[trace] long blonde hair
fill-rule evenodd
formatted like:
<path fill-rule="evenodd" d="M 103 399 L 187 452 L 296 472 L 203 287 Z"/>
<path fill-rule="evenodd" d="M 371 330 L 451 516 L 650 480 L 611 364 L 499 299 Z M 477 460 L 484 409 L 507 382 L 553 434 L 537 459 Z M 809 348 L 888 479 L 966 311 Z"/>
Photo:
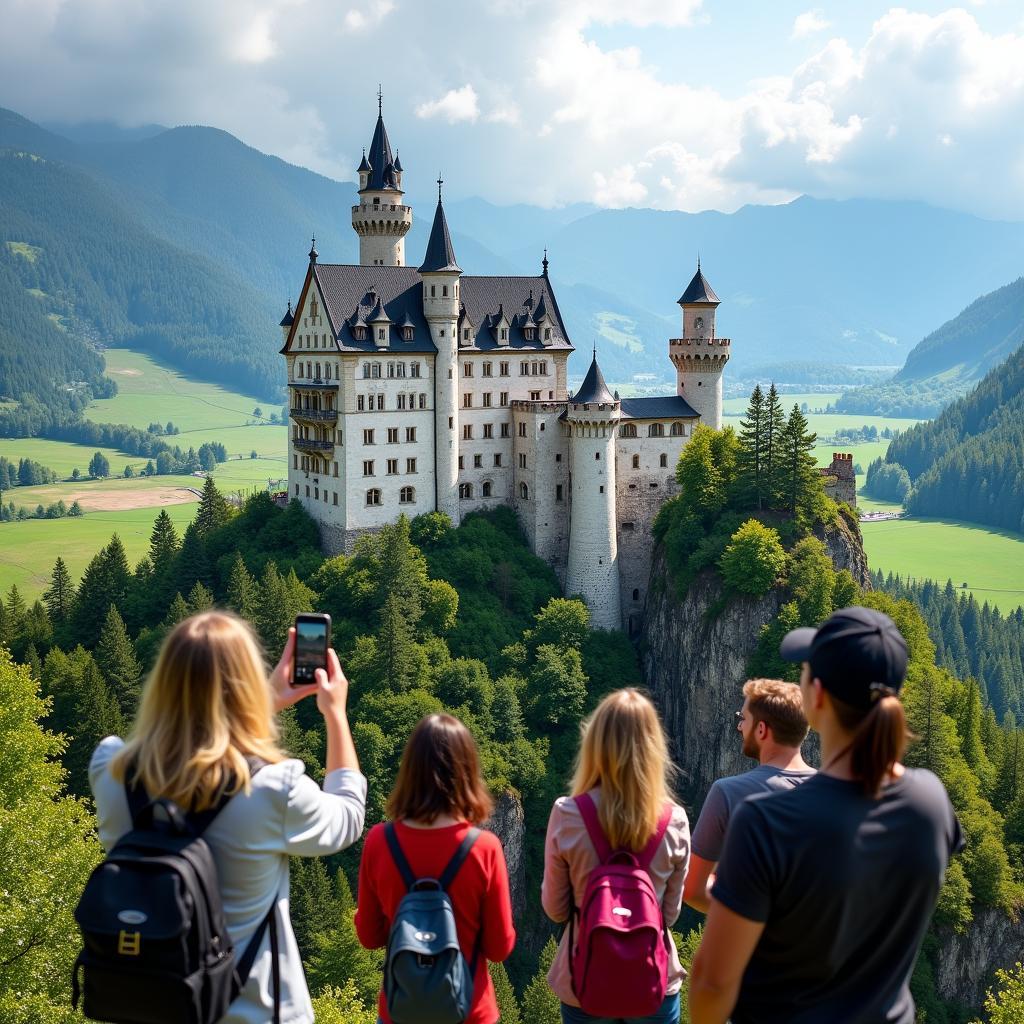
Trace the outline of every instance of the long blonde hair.
<path fill-rule="evenodd" d="M 652 837 L 667 801 L 672 800 L 667 777 L 673 769 L 660 719 L 651 701 L 635 688 L 625 688 L 607 695 L 583 725 L 581 742 L 571 793 L 575 797 L 599 786 L 601 791 L 598 806 L 599 821 L 612 848 L 640 851 Z"/>
<path fill-rule="evenodd" d="M 221 611 L 207 611 L 180 622 L 165 639 L 156 663 L 143 688 L 138 712 L 129 740 L 112 762 L 111 771 L 121 781 L 130 770 L 132 782 L 141 783 L 150 797 L 168 797 L 187 810 L 207 809 L 223 794 L 249 792 L 251 779 L 246 754 L 274 764 L 285 758 L 278 746 L 271 691 L 261 649 L 250 627 L 234 615 Z"/>

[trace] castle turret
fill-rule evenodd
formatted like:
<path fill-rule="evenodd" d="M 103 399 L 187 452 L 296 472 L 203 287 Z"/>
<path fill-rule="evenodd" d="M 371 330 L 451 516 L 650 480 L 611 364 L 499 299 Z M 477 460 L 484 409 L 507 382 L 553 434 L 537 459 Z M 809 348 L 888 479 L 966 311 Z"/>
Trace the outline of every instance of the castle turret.
<path fill-rule="evenodd" d="M 670 358 L 677 370 L 677 392 L 701 416 L 701 422 L 720 430 L 722 419 L 722 374 L 730 356 L 730 339 L 715 337 L 715 315 L 720 301 L 703 274 L 698 260 L 697 271 L 678 301 L 682 309 L 682 338 L 670 339 Z"/>
<path fill-rule="evenodd" d="M 424 259 L 419 271 L 423 282 L 423 308 L 437 352 L 434 375 L 436 509 L 449 515 L 455 525 L 460 521 L 458 463 L 459 433 L 458 356 L 459 282 L 462 272 L 456 261 L 441 198 L 442 179 L 438 178 L 439 197 Z"/>
<path fill-rule="evenodd" d="M 289 300 L 286 313 L 280 322 L 280 326 L 283 333 L 283 341 L 286 343 L 292 326 L 294 322 L 294 316 L 290 300 Z"/>
<path fill-rule="evenodd" d="M 620 587 L 615 518 L 616 486 L 615 463 L 615 438 L 621 412 L 620 401 L 609 391 L 597 362 L 596 354 L 580 389 L 569 400 L 565 419 L 570 429 L 571 506 L 569 548 L 565 586 L 566 596 L 582 595 L 590 610 L 593 628 L 621 629 Z"/>
<path fill-rule="evenodd" d="M 378 93 L 378 117 L 368 155 L 365 151 L 358 169 L 359 179 L 359 204 L 352 207 L 352 225 L 360 239 L 360 264 L 365 265 L 405 266 L 404 239 L 412 224 L 412 208 L 402 203 L 401 164 L 394 158 L 382 116 L 381 97 Z"/>

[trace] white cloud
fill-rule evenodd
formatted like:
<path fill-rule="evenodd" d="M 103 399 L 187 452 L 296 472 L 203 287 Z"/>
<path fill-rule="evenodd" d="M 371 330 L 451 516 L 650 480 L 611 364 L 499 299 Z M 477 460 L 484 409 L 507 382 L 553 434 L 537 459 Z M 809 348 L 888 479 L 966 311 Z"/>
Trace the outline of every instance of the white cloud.
<path fill-rule="evenodd" d="M 824 13 L 819 7 L 798 15 L 794 21 L 791 34 L 792 39 L 798 39 L 821 32 L 830 26 L 830 22 L 825 18 Z"/>
<path fill-rule="evenodd" d="M 344 17 L 344 25 L 353 32 L 358 32 L 372 28 L 381 22 L 394 8 L 393 0 L 374 0 L 365 9 L 353 8 L 347 11 Z"/>
<path fill-rule="evenodd" d="M 645 185 L 636 179 L 636 166 L 629 164 L 625 164 L 615 169 L 607 176 L 600 172 L 595 171 L 593 175 L 594 185 L 594 201 L 603 206 L 620 207 L 641 205 L 647 197 L 648 191 Z"/>
<path fill-rule="evenodd" d="M 475 122 L 479 116 L 478 98 L 475 90 L 470 83 L 459 88 L 449 90 L 440 98 L 420 104 L 416 109 L 416 116 L 422 119 L 441 117 L 451 124 L 464 121 Z"/>

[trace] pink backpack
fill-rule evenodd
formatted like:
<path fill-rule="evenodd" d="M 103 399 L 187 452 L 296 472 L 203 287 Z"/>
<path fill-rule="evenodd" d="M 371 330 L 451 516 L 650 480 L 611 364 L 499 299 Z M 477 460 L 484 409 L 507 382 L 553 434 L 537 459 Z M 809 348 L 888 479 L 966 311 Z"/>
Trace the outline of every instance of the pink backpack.
<path fill-rule="evenodd" d="M 581 906 L 570 918 L 570 974 L 574 993 L 585 1013 L 601 1017 L 641 1017 L 654 1014 L 665 998 L 668 966 L 667 932 L 649 868 L 671 818 L 672 806 L 667 804 L 653 836 L 641 853 L 612 850 L 602 829 L 595 804 L 588 793 L 574 797 L 600 862 L 590 873 Z M 578 934 L 574 936 L 574 919 L 578 916 Z"/>

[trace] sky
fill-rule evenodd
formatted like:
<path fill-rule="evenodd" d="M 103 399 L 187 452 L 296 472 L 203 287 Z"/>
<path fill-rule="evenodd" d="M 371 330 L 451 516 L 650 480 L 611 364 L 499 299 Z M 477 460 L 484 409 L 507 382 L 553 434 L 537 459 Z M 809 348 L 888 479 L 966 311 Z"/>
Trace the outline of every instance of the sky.
<path fill-rule="evenodd" d="M 408 191 L 424 197 L 440 170 L 449 196 L 555 206 L 581 201 L 603 206 L 732 211 L 747 203 L 779 203 L 796 197 L 913 199 L 994 219 L 1024 220 L 1024 5 L 1018 0 L 975 0 L 960 7 L 923 1 L 902 8 L 866 0 L 835 0 L 811 7 L 805 0 L 215 0 L 0 0 L 0 103 L 36 121 L 201 124 L 223 128 L 256 148 L 338 179 L 350 180 L 373 131 L 379 82 L 390 139 L 401 155 Z"/>

